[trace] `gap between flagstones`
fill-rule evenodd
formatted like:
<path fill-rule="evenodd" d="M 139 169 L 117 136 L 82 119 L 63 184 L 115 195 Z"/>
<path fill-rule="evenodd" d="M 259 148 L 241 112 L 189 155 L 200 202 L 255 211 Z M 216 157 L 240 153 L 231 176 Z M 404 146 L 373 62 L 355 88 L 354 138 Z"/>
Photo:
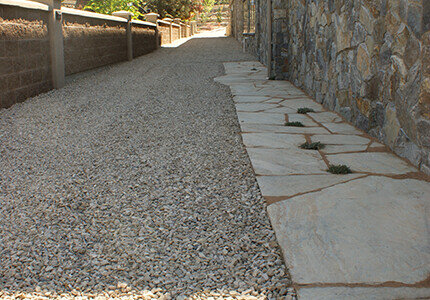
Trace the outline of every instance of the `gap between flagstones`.
<path fill-rule="evenodd" d="M 214 79 L 231 87 L 241 128 L 241 134 L 263 195 L 268 203 L 268 212 L 286 263 L 290 270 L 297 289 L 307 290 L 299 293 L 300 299 L 315 299 L 315 295 L 321 295 L 324 288 L 345 298 L 359 299 L 375 287 L 380 288 L 373 293 L 382 293 L 381 288 L 391 288 L 386 294 L 401 297 L 406 290 L 413 297 L 430 296 L 429 269 L 430 256 L 425 241 L 428 231 L 425 225 L 428 220 L 425 211 L 430 193 L 429 176 L 420 172 L 406 160 L 399 157 L 378 141 L 344 121 L 337 113 L 328 111 L 287 81 L 267 81 L 260 63 L 254 62 L 240 63 L 225 63 L 227 75 Z M 348 175 L 331 175 L 325 170 L 330 163 L 350 165 L 354 172 Z M 327 147 L 316 151 L 299 149 L 300 141 L 314 142 L 322 141 Z M 283 126 L 286 121 L 301 121 L 308 126 L 295 128 Z M 298 116 L 296 110 L 300 107 L 313 107 L 316 112 Z M 252 72 L 250 65 L 259 66 L 258 72 Z"/>

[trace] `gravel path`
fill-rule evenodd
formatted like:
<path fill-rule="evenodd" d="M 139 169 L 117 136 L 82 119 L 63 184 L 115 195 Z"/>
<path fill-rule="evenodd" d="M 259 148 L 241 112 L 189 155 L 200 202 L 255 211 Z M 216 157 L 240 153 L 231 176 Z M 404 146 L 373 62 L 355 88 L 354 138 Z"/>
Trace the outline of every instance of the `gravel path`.
<path fill-rule="evenodd" d="M 220 295 L 251 299 L 255 297 L 278 299 L 289 291 L 290 280 L 281 260 L 275 238 L 266 215 L 264 204 L 240 137 L 235 111 L 228 88 L 214 82 L 213 78 L 224 74 L 222 62 L 248 60 L 253 58 L 241 52 L 240 45 L 230 38 L 192 39 L 178 48 L 163 49 L 135 60 L 71 77 L 65 89 L 44 94 L 0 112 L 0 252 L 0 296 L 6 298 L 24 291 L 26 296 L 44 295 L 49 297 L 91 295 L 131 298 L 197 299 Z"/>

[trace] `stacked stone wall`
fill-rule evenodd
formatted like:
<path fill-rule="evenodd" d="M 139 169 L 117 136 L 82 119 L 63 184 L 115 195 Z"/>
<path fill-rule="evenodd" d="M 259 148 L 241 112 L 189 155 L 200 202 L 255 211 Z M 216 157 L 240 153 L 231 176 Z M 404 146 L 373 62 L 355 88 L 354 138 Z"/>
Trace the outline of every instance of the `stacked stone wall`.
<path fill-rule="evenodd" d="M 290 80 L 328 108 L 339 112 L 348 120 L 388 145 L 398 154 L 406 158 L 426 172 L 430 174 L 430 133 L 429 98 L 426 90 L 428 81 L 429 35 L 425 30 L 428 26 L 429 2 L 410 0 L 395 1 L 377 0 L 373 1 L 363 0 L 352 1 L 348 0 L 310 0 L 306 2 L 288 0 L 286 36 L 283 42 L 286 47 L 281 75 Z"/>
<path fill-rule="evenodd" d="M 278 79 L 288 79 L 326 107 L 343 115 L 347 120 L 386 144 L 399 155 L 406 158 L 430 175 L 430 0 L 272 0 L 271 20 L 272 24 L 272 76 Z M 268 36 L 267 11 L 267 0 L 257 0 L 257 15 L 258 23 L 254 44 L 247 40 L 247 51 L 256 53 L 260 61 L 267 66 Z M 233 10 L 232 27 L 234 36 L 244 43 L 241 10 L 244 1 L 234 0 L 232 4 Z"/>
<path fill-rule="evenodd" d="M 6 108 L 16 103 L 23 101 L 27 98 L 49 90 L 52 88 L 50 57 L 50 48 L 47 27 L 48 15 L 47 11 L 28 9 L 14 6 L 0 5 L 0 108 Z"/>

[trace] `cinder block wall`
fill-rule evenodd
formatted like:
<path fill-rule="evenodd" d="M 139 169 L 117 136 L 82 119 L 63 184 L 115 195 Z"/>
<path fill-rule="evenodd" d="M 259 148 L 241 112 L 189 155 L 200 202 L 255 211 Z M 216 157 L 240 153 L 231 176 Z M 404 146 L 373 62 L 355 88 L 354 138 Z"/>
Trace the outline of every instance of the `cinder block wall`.
<path fill-rule="evenodd" d="M 108 20 L 98 19 L 68 14 L 63 14 L 64 55 L 65 63 L 66 75 L 72 74 L 107 65 L 127 60 L 126 23 L 127 22 L 119 22 Z"/>
<path fill-rule="evenodd" d="M 47 28 L 48 12 L 40 10 L 28 9 L 15 6 L 0 5 L 0 108 L 6 108 L 18 102 L 24 101 L 26 98 L 34 96 L 42 92 L 46 92 L 52 88 L 51 79 L 50 52 L 50 48 Z"/>
<path fill-rule="evenodd" d="M 147 26 L 138 24 L 133 24 L 132 28 L 133 50 L 133 57 L 137 57 L 151 52 L 156 49 L 156 35 L 154 27 Z"/>
<path fill-rule="evenodd" d="M 180 28 L 180 26 L 176 26 L 174 25 L 172 29 L 173 29 L 172 37 L 173 41 L 177 41 L 176 40 L 180 39 L 181 26 Z"/>
<path fill-rule="evenodd" d="M 170 24 L 167 24 L 162 22 L 158 22 L 158 28 L 161 41 L 161 45 L 164 45 L 170 43 Z"/>

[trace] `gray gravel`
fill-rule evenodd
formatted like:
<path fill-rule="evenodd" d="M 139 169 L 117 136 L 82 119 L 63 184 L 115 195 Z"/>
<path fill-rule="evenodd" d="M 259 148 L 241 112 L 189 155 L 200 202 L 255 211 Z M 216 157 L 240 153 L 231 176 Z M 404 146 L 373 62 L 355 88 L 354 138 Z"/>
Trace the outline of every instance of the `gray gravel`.
<path fill-rule="evenodd" d="M 240 45 L 230 38 L 192 39 L 179 48 L 163 49 L 135 60 L 73 76 L 65 88 L 39 96 L 0 112 L 0 298 L 16 297 L 20 292 L 29 297 L 59 297 L 92 296 L 125 298 L 200 299 L 214 298 L 278 299 L 287 294 L 291 297 L 290 280 L 281 258 L 250 163 L 241 141 L 237 119 L 228 88 L 214 82 L 213 78 L 224 74 L 222 62 L 254 59 L 241 51 Z"/>

